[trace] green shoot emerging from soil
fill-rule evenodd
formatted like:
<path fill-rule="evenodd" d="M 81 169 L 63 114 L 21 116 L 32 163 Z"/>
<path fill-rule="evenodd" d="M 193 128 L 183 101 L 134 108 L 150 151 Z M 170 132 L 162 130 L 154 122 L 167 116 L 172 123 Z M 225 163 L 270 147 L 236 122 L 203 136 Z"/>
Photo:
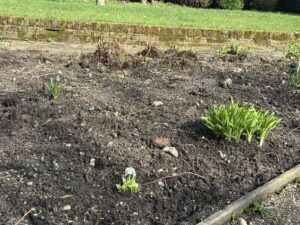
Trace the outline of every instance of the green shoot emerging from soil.
<path fill-rule="evenodd" d="M 268 217 L 272 216 L 272 212 L 268 209 L 263 206 L 263 205 L 259 203 L 255 203 L 253 204 L 249 207 L 244 210 L 244 213 L 249 214 L 256 213 L 263 217 Z"/>
<path fill-rule="evenodd" d="M 135 193 L 139 191 L 140 189 L 140 184 L 136 182 L 136 173 L 134 168 L 130 167 L 129 167 L 125 169 L 125 174 L 122 178 L 123 183 L 121 184 L 116 184 L 118 192 L 131 193 Z"/>
<path fill-rule="evenodd" d="M 232 100 L 231 104 L 228 106 L 214 106 L 210 111 L 208 115 L 204 115 L 200 118 L 205 121 L 207 126 L 214 132 L 216 136 L 220 137 L 224 137 L 226 140 L 230 141 L 233 139 L 239 141 L 242 134 L 243 134 L 246 109 L 242 105 L 241 107 L 237 101 L 237 103 Z"/>
<path fill-rule="evenodd" d="M 288 46 L 287 47 L 285 50 L 284 54 L 286 58 L 290 58 L 293 57 L 300 60 L 300 43 L 299 41 L 295 41 L 293 42 Z"/>
<path fill-rule="evenodd" d="M 216 136 L 224 138 L 229 141 L 234 140 L 238 142 L 243 135 L 245 136 L 248 142 L 251 142 L 254 135 L 256 134 L 260 141 L 260 146 L 262 146 L 266 138 L 272 129 L 276 127 L 281 120 L 275 116 L 274 113 L 269 113 L 269 111 L 257 110 L 252 106 L 248 106 L 244 104 L 240 104 L 239 102 L 234 102 L 232 98 L 230 105 L 226 106 L 215 106 L 211 109 L 207 115 L 202 115 L 201 118 L 206 124 L 208 128 L 212 130 Z"/>
<path fill-rule="evenodd" d="M 278 125 L 281 120 L 280 119 L 276 117 L 274 113 L 269 113 L 269 111 L 260 111 L 258 114 L 259 125 L 257 128 L 257 134 L 260 140 L 260 144 L 258 145 L 262 146 L 264 142 L 271 130 L 272 130 Z"/>
<path fill-rule="evenodd" d="M 292 85 L 295 87 L 299 88 L 300 86 L 300 59 L 299 61 L 297 70 L 296 75 L 295 74 L 292 78 Z"/>
<path fill-rule="evenodd" d="M 218 52 L 218 53 L 220 56 L 225 55 L 227 54 L 236 55 L 243 52 L 248 52 L 252 49 L 250 47 L 246 46 L 242 46 L 239 44 L 229 44 L 231 45 L 227 45 L 221 48 Z"/>
<path fill-rule="evenodd" d="M 51 78 L 50 79 L 50 80 L 48 84 L 48 88 L 51 94 L 51 97 L 54 99 L 58 99 L 60 95 L 61 91 L 63 85 L 58 81 L 56 81 Z"/>

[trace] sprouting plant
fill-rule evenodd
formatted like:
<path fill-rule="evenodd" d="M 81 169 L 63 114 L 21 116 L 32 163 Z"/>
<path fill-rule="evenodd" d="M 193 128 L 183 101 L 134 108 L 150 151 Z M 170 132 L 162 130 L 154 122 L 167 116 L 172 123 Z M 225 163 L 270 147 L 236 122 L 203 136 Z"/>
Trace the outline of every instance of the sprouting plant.
<path fill-rule="evenodd" d="M 241 136 L 244 131 L 244 124 L 246 113 L 246 108 L 240 106 L 240 102 L 235 102 L 232 100 L 230 106 L 214 106 L 207 115 L 201 116 L 201 119 L 206 122 L 207 127 L 211 129 L 215 134 L 215 135 L 219 137 L 223 137 L 230 142 L 233 139 L 239 141 Z"/>
<path fill-rule="evenodd" d="M 242 52 L 248 52 L 252 49 L 248 46 L 242 46 L 239 44 L 229 44 L 231 45 L 227 45 L 221 48 L 218 52 L 219 55 L 221 56 L 227 54 L 236 55 Z"/>
<path fill-rule="evenodd" d="M 244 133 L 248 142 L 250 143 L 251 142 L 254 135 L 258 130 L 259 128 L 260 122 L 258 114 L 258 111 L 252 106 L 247 109 L 245 114 Z"/>
<path fill-rule="evenodd" d="M 268 217 L 272 216 L 272 212 L 261 204 L 256 202 L 254 203 L 249 207 L 244 210 L 244 212 L 248 214 L 252 213 L 256 213 L 263 217 Z"/>
<path fill-rule="evenodd" d="M 48 88 L 51 94 L 51 97 L 54 99 L 58 99 L 60 95 L 61 90 L 63 85 L 58 81 L 56 81 L 51 78 L 50 77 L 50 81 L 48 83 Z"/>
<path fill-rule="evenodd" d="M 232 213 L 231 216 L 230 221 L 233 222 L 236 220 L 237 216 L 235 213 Z"/>
<path fill-rule="evenodd" d="M 251 142 L 254 135 L 256 134 L 260 140 L 260 145 L 261 147 L 270 132 L 276 127 L 281 120 L 275 116 L 274 113 L 269 113 L 269 111 L 257 110 L 252 106 L 248 106 L 239 102 L 235 102 L 231 98 L 231 104 L 227 106 L 215 106 L 211 109 L 207 115 L 202 115 L 201 118 L 206 124 L 207 127 L 212 130 L 215 135 L 219 137 L 222 137 L 229 141 L 233 139 L 239 142 L 241 136 L 245 136 L 248 142 Z"/>
<path fill-rule="evenodd" d="M 296 75 L 292 76 L 292 82 L 291 84 L 295 87 L 299 88 L 300 86 L 300 61 L 299 59 L 297 70 Z"/>
<path fill-rule="evenodd" d="M 277 117 L 276 117 L 274 113 L 270 113 L 269 111 L 259 111 L 258 115 L 259 125 L 257 132 L 257 134 L 260 140 L 259 146 L 262 146 L 264 142 L 271 130 L 272 130 L 279 124 L 281 120 Z"/>
<path fill-rule="evenodd" d="M 134 168 L 130 167 L 129 167 L 125 169 L 125 173 L 123 177 L 122 175 L 122 184 L 116 184 L 118 192 L 133 193 L 135 193 L 139 191 L 140 189 L 140 184 L 136 182 L 136 172 Z"/>
<path fill-rule="evenodd" d="M 300 60 L 300 42 L 298 41 L 294 41 L 290 43 L 287 47 L 284 52 L 285 57 L 288 58 L 293 57 Z"/>

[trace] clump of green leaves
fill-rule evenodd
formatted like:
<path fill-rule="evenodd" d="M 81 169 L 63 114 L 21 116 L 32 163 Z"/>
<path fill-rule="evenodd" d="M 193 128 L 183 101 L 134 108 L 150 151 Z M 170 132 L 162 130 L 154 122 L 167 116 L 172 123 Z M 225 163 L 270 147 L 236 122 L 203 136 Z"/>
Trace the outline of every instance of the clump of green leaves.
<path fill-rule="evenodd" d="M 125 174 L 126 175 L 122 176 L 122 184 L 116 184 L 118 192 L 131 193 L 135 193 L 139 191 L 141 187 L 139 183 L 137 183 L 136 178 L 136 172 L 134 168 L 130 167 L 129 167 L 125 169 Z"/>
<path fill-rule="evenodd" d="M 227 45 L 221 48 L 218 52 L 218 53 L 220 56 L 228 54 L 235 55 L 239 54 L 243 52 L 248 52 L 252 49 L 248 46 L 243 46 L 239 44 L 229 44 L 231 45 Z"/>
<path fill-rule="evenodd" d="M 237 102 L 232 101 L 230 105 L 228 106 L 214 106 L 210 111 L 208 115 L 204 115 L 200 118 L 205 121 L 207 126 L 214 132 L 216 136 L 220 137 L 224 137 L 226 140 L 230 141 L 233 139 L 237 141 L 239 141 L 241 136 L 242 135 L 244 130 L 245 112 L 246 112 L 244 107 L 240 107 L 239 103 Z"/>
<path fill-rule="evenodd" d="M 260 140 L 260 144 L 258 145 L 262 146 L 264 142 L 271 130 L 272 130 L 278 125 L 281 120 L 277 117 L 275 115 L 273 112 L 271 113 L 268 111 L 260 111 L 258 112 L 258 116 L 257 118 L 259 122 L 258 123 L 257 130 L 256 132 Z"/>
<path fill-rule="evenodd" d="M 55 79 L 50 78 L 50 81 L 48 83 L 48 88 L 50 92 L 52 98 L 54 99 L 58 99 L 60 95 L 61 91 L 61 90 L 63 86 L 58 80 L 53 80 Z"/>
<path fill-rule="evenodd" d="M 268 217 L 272 216 L 272 212 L 261 204 L 256 202 L 254 203 L 249 207 L 244 210 L 244 213 L 249 214 L 256 213 L 263 217 Z"/>
<path fill-rule="evenodd" d="M 287 47 L 284 52 L 285 57 L 288 58 L 294 57 L 295 58 L 300 60 L 300 42 L 298 41 L 294 41 L 290 43 Z"/>
<path fill-rule="evenodd" d="M 292 76 L 292 80 L 291 84 L 295 87 L 299 88 L 300 86 L 300 59 L 298 65 L 296 75 Z"/>
<path fill-rule="evenodd" d="M 257 135 L 260 141 L 259 145 L 262 146 L 269 133 L 277 126 L 280 121 L 274 114 L 264 110 L 257 110 L 252 106 L 247 106 L 246 104 L 242 104 L 238 102 L 234 102 L 231 98 L 231 104 L 227 106 L 215 106 L 211 109 L 207 115 L 202 115 L 201 118 L 206 124 L 208 128 L 212 130 L 216 136 L 223 138 L 229 141 L 234 140 L 238 142 L 242 136 L 245 136 L 248 142 L 251 142 L 254 135 Z"/>

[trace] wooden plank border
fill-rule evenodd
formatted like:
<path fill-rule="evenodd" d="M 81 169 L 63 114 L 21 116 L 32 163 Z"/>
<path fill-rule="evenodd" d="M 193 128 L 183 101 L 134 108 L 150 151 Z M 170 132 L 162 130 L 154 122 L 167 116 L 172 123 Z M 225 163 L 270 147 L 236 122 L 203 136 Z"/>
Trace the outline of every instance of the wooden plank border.
<path fill-rule="evenodd" d="M 254 202 L 259 201 L 265 199 L 272 194 L 281 189 L 289 183 L 300 177 L 300 164 L 299 164 L 276 178 L 268 182 L 262 186 L 254 190 L 246 195 L 242 197 L 230 204 L 222 210 L 215 213 L 196 225 L 222 225 L 230 221 L 232 215 L 237 215 L 243 212 L 245 208 L 246 208 Z"/>

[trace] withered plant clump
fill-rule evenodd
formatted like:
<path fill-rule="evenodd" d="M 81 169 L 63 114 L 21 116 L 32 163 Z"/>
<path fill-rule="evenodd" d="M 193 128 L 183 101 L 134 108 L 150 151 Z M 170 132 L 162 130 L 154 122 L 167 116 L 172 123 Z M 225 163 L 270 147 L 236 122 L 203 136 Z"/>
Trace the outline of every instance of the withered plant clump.
<path fill-rule="evenodd" d="M 81 63 L 87 64 L 91 63 L 95 64 L 99 64 L 100 63 L 112 69 L 122 69 L 130 67 L 132 65 L 133 57 L 125 51 L 125 50 L 119 43 L 115 42 L 110 42 L 100 41 L 97 46 L 97 50 L 94 53 L 83 56 L 81 60 Z"/>
<path fill-rule="evenodd" d="M 180 51 L 174 48 L 172 49 L 170 49 L 164 52 L 163 62 L 173 67 L 180 68 L 184 68 L 192 66 L 196 64 L 198 60 L 198 58 L 195 52 L 188 50 L 186 50 Z"/>
<path fill-rule="evenodd" d="M 162 53 L 162 52 L 155 47 L 149 44 L 144 49 L 137 53 L 137 56 L 152 58 L 157 58 L 161 57 Z"/>

